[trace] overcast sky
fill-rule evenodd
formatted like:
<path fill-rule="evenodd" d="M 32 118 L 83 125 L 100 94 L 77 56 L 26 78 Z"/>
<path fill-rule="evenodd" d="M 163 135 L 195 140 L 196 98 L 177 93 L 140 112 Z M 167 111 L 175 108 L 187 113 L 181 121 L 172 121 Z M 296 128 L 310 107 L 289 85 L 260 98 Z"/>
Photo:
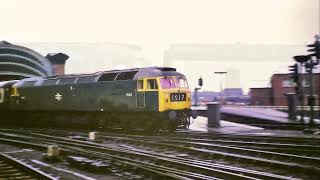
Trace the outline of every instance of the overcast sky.
<path fill-rule="evenodd" d="M 180 0 L 93 0 L 56 0 L 52 1 L 46 0 L 0 0 L 0 38 L 14 43 L 31 42 L 110 42 L 135 44 L 141 47 L 144 55 L 156 63 L 162 61 L 164 50 L 169 48 L 170 43 L 193 43 L 216 44 L 223 43 L 286 44 L 305 44 L 313 41 L 313 35 L 319 33 L 319 0 Z"/>

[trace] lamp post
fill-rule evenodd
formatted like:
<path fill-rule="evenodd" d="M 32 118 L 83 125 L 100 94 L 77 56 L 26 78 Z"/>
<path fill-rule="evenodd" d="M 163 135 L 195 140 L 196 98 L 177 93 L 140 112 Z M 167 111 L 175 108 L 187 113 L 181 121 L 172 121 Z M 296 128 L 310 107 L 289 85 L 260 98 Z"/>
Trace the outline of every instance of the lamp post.
<path fill-rule="evenodd" d="M 222 81 L 222 76 L 228 73 L 224 71 L 216 71 L 218 72 L 214 72 L 214 74 L 218 74 L 221 75 L 220 79 L 221 77 L 220 82 L 220 103 L 223 104 L 223 94 L 222 90 L 223 92 Z"/>

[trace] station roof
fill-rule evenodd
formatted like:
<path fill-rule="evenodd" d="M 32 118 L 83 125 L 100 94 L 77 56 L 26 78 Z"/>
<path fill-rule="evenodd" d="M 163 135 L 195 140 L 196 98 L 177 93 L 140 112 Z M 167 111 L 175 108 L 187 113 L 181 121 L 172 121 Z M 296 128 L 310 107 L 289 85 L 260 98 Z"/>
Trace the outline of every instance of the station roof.
<path fill-rule="evenodd" d="M 4 41 L 0 41 L 0 81 L 12 80 L 15 79 L 22 79 L 32 77 L 43 77 L 52 75 L 52 69 L 51 64 L 48 59 L 43 56 L 35 51 L 28 48 L 12 44 L 8 42 Z"/>

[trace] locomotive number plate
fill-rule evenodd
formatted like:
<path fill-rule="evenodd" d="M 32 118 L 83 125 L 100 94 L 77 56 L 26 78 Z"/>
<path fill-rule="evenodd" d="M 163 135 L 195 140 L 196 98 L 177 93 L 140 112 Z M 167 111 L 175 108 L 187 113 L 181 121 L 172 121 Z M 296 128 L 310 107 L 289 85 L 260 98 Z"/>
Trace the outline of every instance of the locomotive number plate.
<path fill-rule="evenodd" d="M 172 93 L 171 92 L 170 97 L 171 102 L 184 101 L 186 100 L 186 93 Z"/>

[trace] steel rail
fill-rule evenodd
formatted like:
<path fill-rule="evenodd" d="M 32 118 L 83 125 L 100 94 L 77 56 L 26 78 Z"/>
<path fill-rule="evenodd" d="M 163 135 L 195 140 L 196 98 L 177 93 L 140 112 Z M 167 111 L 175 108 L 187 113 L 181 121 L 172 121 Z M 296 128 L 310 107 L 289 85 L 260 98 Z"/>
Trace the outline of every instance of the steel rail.
<path fill-rule="evenodd" d="M 0 179 L 29 179 L 58 180 L 57 178 L 47 174 L 23 162 L 22 161 L 7 155 L 8 154 L 2 153 L 0 151 Z"/>
<path fill-rule="evenodd" d="M 97 154 L 98 152 L 94 151 L 82 150 L 77 147 L 76 148 L 76 144 L 68 142 L 60 142 L 56 141 L 55 140 L 56 144 L 60 144 L 60 146 L 67 146 L 62 144 L 68 144 L 67 147 L 69 149 L 64 148 L 61 150 L 72 154 L 87 155 L 94 156 L 92 155 L 98 155 L 95 157 L 100 158 L 101 158 L 103 154 L 105 157 L 111 158 L 115 158 L 119 162 L 127 164 L 126 161 L 130 162 L 139 163 L 141 164 L 142 162 L 138 161 L 134 161 L 131 159 L 120 156 L 124 153 L 129 153 L 127 152 L 119 152 L 115 154 L 117 154 L 121 153 L 121 155 L 117 156 L 110 154 L 103 153 Z M 158 165 L 159 174 L 168 178 L 179 179 L 188 179 L 188 177 L 191 177 L 191 179 L 218 179 L 213 177 L 195 173 L 193 173 L 186 171 L 180 171 L 176 169 L 168 169 L 172 171 L 168 173 L 163 173 L 159 170 L 161 170 Z M 215 171 L 216 174 L 221 174 L 225 176 L 227 175 L 230 177 L 235 177 L 238 179 L 257 179 L 255 178 L 247 177 L 240 174 L 235 174 L 218 170 Z M 37 146 L 37 144 L 35 143 L 26 143 L 25 141 L 11 140 L 11 143 L 21 143 L 26 145 L 28 144 L 32 146 Z M 149 164 L 143 163 L 146 167 L 144 168 L 149 167 L 153 164 Z M 8 141 L 8 139 L 0 138 L 1 141 Z M 26 140 L 26 137 L 21 137 L 21 139 Z M 48 141 L 48 139 L 42 139 L 42 141 Z M 32 138 L 33 142 L 35 140 L 40 140 Z M 175 172 L 179 174 L 174 174 L 171 172 Z M 161 167 L 167 169 L 169 168 L 167 167 Z M 149 170 L 153 172 L 153 169 L 149 169 Z M 43 145 L 39 147 L 43 148 Z M 156 166 L 152 168 L 157 168 L 157 166 Z M 137 153 L 133 155 L 138 155 Z M 164 171 L 163 168 L 162 171 Z M 69 151 L 72 150 L 74 151 Z"/>
<path fill-rule="evenodd" d="M 159 175 L 164 178 L 169 179 L 178 179 L 189 180 L 189 178 L 184 177 L 180 175 L 173 174 L 168 171 L 169 173 L 158 171 L 156 170 L 161 170 L 160 168 L 158 169 L 154 168 L 150 168 L 146 165 L 144 166 L 140 164 L 139 166 L 135 166 L 138 165 L 129 161 L 125 161 L 125 159 L 120 160 L 118 159 L 114 159 L 115 161 L 131 166 L 150 172 L 154 173 L 155 175 Z M 28 142 L 24 141 L 26 139 L 21 140 L 2 138 L 0 138 L 1 142 L 10 144 L 15 145 L 19 145 L 26 146 L 39 149 L 44 150 L 48 147 L 42 143 L 43 144 L 40 144 L 32 142 Z M 61 148 L 61 152 L 62 152 L 67 155 L 67 154 L 72 155 L 78 155 L 88 157 L 86 156 L 94 157 L 95 153 L 96 152 L 81 151 L 81 149 L 70 146 L 69 149 L 67 149 Z M 111 156 L 106 155 L 107 159 L 110 159 Z M 96 158 L 101 158 L 101 156 L 96 156 Z M 186 172 L 182 172 L 184 173 L 179 173 L 181 174 L 188 173 Z M 195 175 L 192 176 L 196 177 Z M 117 157 L 120 158 L 122 157 Z M 129 160 L 131 159 L 126 159 Z M 209 177 L 205 178 L 206 179 Z"/>
<path fill-rule="evenodd" d="M 162 158 L 158 156 L 154 156 L 151 158 L 156 158 L 157 160 L 161 160 L 167 162 L 175 163 L 178 164 L 182 164 L 186 166 L 190 166 L 193 168 L 199 168 L 203 170 L 207 170 L 214 171 L 215 174 L 222 173 L 223 173 L 224 177 L 227 174 L 234 177 L 240 178 L 240 177 L 248 179 L 253 177 L 233 173 L 224 171 L 217 169 L 208 168 L 194 164 L 190 164 L 190 162 L 185 163 L 181 161 L 179 162 L 171 160 L 173 159 L 168 159 L 168 157 L 162 157 Z M 149 156 L 149 157 L 152 155 L 147 155 L 140 152 L 141 153 L 138 153 L 121 149 L 116 149 L 117 153 L 121 152 L 122 154 L 125 153 L 130 153 L 131 155 L 134 154 L 135 156 L 139 155 L 144 157 L 145 158 Z M 63 143 L 55 141 L 53 142 L 61 144 L 65 146 L 66 144 L 71 147 L 76 146 L 76 145 L 79 146 L 79 144 L 75 144 L 74 141 L 76 140 L 72 140 L 73 143 L 67 142 L 63 142 Z M 67 140 L 65 138 L 51 137 L 50 136 L 46 135 L 40 135 L 46 137 L 46 141 L 50 137 L 50 141 L 53 141 L 52 138 L 57 139 Z M 286 176 L 273 176 L 273 177 L 269 174 L 268 178 L 287 179 L 289 179 L 284 177 Z M 105 149 L 107 148 L 106 147 L 102 148 L 100 146 L 99 149 L 106 150 L 108 150 L 110 153 L 110 148 Z M 249 173 L 253 174 L 253 170 Z M 262 177 L 262 173 L 258 175 Z M 238 172 L 237 173 L 241 172 L 238 168 Z M 111 149 L 111 151 L 114 151 L 114 149 Z M 233 169 L 233 171 L 236 171 L 236 169 Z M 265 177 L 268 174 L 264 174 Z M 89 148 L 92 148 L 92 145 L 90 145 L 91 147 Z M 84 146 L 83 144 L 80 146 Z M 75 141 L 78 143 L 80 142 Z M 69 139 L 68 139 L 69 141 L 71 140 Z M 94 147 L 97 148 L 98 148 L 98 147 Z M 78 150 L 80 149 L 75 149 Z"/>
<path fill-rule="evenodd" d="M 279 166 L 279 165 L 283 167 L 297 167 L 306 169 L 309 171 L 319 171 L 319 169 L 315 168 L 311 168 L 310 166 L 306 166 L 292 163 L 287 163 L 280 161 L 271 160 L 259 158 L 250 157 L 232 153 L 219 152 L 219 151 L 206 150 L 195 148 L 180 147 L 179 148 L 196 151 L 199 152 L 203 152 L 209 154 L 226 156 L 234 158 L 239 158 L 241 159 L 255 161 L 265 163 L 275 164 Z M 159 145 L 172 146 L 175 148 L 179 147 L 178 146 L 173 146 L 172 144 L 156 143 Z M 32 133 L 32 134 L 37 135 L 48 137 L 50 137 L 49 135 L 45 135 Z M 225 146 L 220 146 L 220 147 L 225 148 L 230 148 Z M 245 150 L 244 148 L 243 148 L 241 148 L 240 149 Z M 66 138 L 62 138 L 65 140 L 66 140 Z M 77 141 L 78 143 L 80 142 L 78 141 Z M 235 149 L 239 149 L 239 148 L 237 148 Z M 56 138 L 58 137 L 53 137 Z M 69 138 L 68 140 L 70 140 Z M 233 146 L 232 148 L 234 148 Z M 280 152 L 279 154 L 281 154 Z M 299 157 L 298 155 L 297 157 Z"/>
<path fill-rule="evenodd" d="M 49 141 L 62 145 L 67 145 L 70 147 L 68 148 L 75 146 L 81 146 L 87 148 L 93 148 L 96 150 L 106 151 L 110 153 L 112 153 L 124 155 L 137 157 L 138 156 L 144 159 L 146 158 L 151 159 L 155 159 L 156 161 L 160 161 L 166 163 L 170 163 L 178 165 L 178 166 L 189 167 L 189 169 L 197 170 L 201 172 L 205 172 L 209 173 L 206 175 L 213 175 L 220 174 L 224 176 L 228 175 L 229 176 L 235 178 L 254 179 L 256 179 L 251 177 L 242 175 L 243 174 L 238 174 L 220 170 L 221 169 L 210 168 L 193 164 L 183 163 L 185 162 L 179 162 L 174 160 L 173 161 L 171 157 L 161 157 L 156 155 L 152 155 L 141 152 L 137 152 L 130 150 L 126 150 L 119 148 L 112 148 L 91 143 L 89 144 L 85 142 L 76 140 L 68 139 L 70 138 L 55 137 L 47 135 L 32 133 L 35 135 L 42 136 L 46 138 L 50 138 L 49 140 L 47 139 L 45 140 Z M 61 140 L 65 141 L 67 142 L 61 142 Z M 52 140 L 54 139 L 59 139 L 57 140 Z M 117 158 L 122 158 L 118 156 Z"/>

